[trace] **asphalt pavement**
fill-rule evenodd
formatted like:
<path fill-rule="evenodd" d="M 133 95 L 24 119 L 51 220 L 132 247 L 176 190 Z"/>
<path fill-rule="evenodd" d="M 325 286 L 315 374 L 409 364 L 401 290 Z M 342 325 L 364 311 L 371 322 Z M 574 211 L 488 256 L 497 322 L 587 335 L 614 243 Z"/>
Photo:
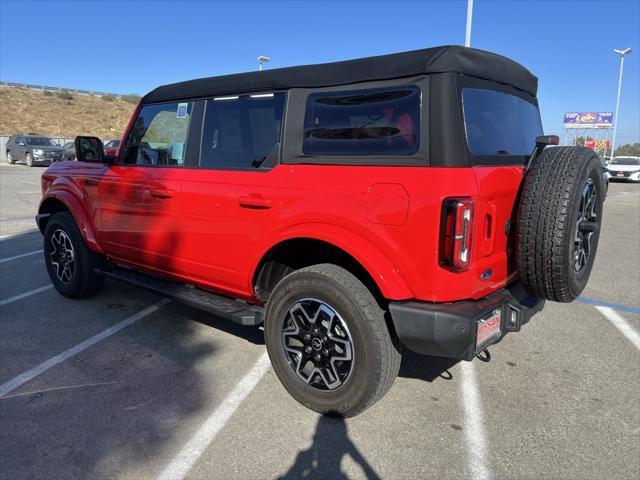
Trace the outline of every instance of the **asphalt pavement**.
<path fill-rule="evenodd" d="M 42 239 L 33 220 L 40 194 L 39 177 L 45 169 L 1 165 L 0 176 L 0 479 L 173 478 L 208 479 L 319 479 L 352 478 L 419 479 L 495 478 L 630 479 L 640 475 L 640 184 L 610 184 L 597 260 L 582 300 L 571 304 L 550 304 L 519 332 L 490 348 L 491 360 L 459 363 L 405 352 L 399 377 L 386 397 L 357 418 L 345 420 L 319 416 L 296 403 L 283 389 L 266 360 L 262 331 L 254 327 L 242 327 L 131 286 L 108 281 L 100 295 L 81 301 L 67 300 L 50 288 L 41 253 Z"/>

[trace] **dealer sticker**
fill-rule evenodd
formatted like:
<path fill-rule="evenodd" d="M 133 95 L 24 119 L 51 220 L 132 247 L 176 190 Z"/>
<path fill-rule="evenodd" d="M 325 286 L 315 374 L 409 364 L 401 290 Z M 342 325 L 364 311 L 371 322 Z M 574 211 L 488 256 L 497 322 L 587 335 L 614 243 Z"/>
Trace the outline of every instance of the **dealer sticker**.
<path fill-rule="evenodd" d="M 188 106 L 188 102 L 183 102 L 185 103 L 179 103 L 177 109 L 177 118 L 186 118 L 187 114 Z"/>

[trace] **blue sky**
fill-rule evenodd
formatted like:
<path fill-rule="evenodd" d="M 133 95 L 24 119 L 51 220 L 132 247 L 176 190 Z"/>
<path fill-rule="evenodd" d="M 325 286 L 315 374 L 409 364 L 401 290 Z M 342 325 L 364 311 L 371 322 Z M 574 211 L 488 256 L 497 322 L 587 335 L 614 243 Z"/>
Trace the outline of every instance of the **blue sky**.
<path fill-rule="evenodd" d="M 0 0 L 0 80 L 127 93 L 144 93 L 158 85 L 193 78 L 257 69 L 256 57 L 261 54 L 272 58 L 267 68 L 332 61 L 447 44 L 464 44 L 466 1 L 413 1 L 271 2 L 267 1 L 205 2 L 46 1 L 42 2 Z M 545 132 L 562 134 L 562 114 L 566 111 L 614 111 L 620 59 L 611 50 L 631 47 L 634 51 L 625 61 L 625 73 L 617 144 L 640 141 L 640 1 L 557 1 L 475 0 L 472 46 L 506 55 L 525 65 L 540 78 L 539 95 Z"/>

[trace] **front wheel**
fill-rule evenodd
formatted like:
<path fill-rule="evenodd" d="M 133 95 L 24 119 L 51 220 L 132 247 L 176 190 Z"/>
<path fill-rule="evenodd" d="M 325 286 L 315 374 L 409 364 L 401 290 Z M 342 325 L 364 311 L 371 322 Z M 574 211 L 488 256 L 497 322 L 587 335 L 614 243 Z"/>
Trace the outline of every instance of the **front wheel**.
<path fill-rule="evenodd" d="M 287 391 L 299 402 L 312 410 L 325 414 L 334 414 L 348 417 L 357 415 L 380 399 L 391 387 L 399 370 L 401 357 L 393 342 L 386 324 L 383 311 L 378 305 L 370 291 L 352 274 L 336 265 L 320 264 L 295 271 L 279 282 L 272 293 L 268 303 L 265 324 L 265 336 L 268 353 L 275 372 Z"/>
<path fill-rule="evenodd" d="M 44 258 L 48 274 L 53 285 L 59 293 L 66 297 L 73 298 L 85 298 L 98 292 L 104 284 L 104 277 L 98 275 L 93 271 L 104 263 L 104 257 L 90 250 L 84 242 L 80 232 L 72 215 L 68 212 L 58 212 L 53 215 L 48 222 L 44 234 Z"/>
<path fill-rule="evenodd" d="M 25 158 L 26 160 L 26 165 L 29 167 L 33 167 L 33 158 L 31 153 L 27 153 Z"/>
<path fill-rule="evenodd" d="M 7 151 L 6 154 L 7 163 L 11 165 L 14 164 L 14 160 L 12 155 L 10 151 Z"/>

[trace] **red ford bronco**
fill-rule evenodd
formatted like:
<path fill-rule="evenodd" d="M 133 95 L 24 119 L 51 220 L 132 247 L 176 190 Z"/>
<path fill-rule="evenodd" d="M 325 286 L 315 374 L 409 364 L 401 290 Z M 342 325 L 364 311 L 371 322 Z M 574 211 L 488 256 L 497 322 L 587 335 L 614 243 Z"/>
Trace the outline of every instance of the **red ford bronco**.
<path fill-rule="evenodd" d="M 54 287 L 65 297 L 82 298 L 99 292 L 106 277 L 129 282 L 246 325 L 263 324 L 267 349 L 276 374 L 293 397 L 314 411 L 352 416 L 372 405 L 389 390 L 398 372 L 403 347 L 419 353 L 468 361 L 509 333 L 517 331 L 548 301 L 571 302 L 582 292 L 592 269 L 601 225 L 604 189 L 600 162 L 592 150 L 579 147 L 557 147 L 558 137 L 543 135 L 537 100 L 537 78 L 515 61 L 487 52 L 455 45 L 342 62 L 287 68 L 200 79 L 159 87 L 141 99 L 115 156 L 105 156 L 99 138 L 76 137 L 77 161 L 54 163 L 42 176 L 43 197 L 36 220 L 44 236 L 45 264 Z"/>

